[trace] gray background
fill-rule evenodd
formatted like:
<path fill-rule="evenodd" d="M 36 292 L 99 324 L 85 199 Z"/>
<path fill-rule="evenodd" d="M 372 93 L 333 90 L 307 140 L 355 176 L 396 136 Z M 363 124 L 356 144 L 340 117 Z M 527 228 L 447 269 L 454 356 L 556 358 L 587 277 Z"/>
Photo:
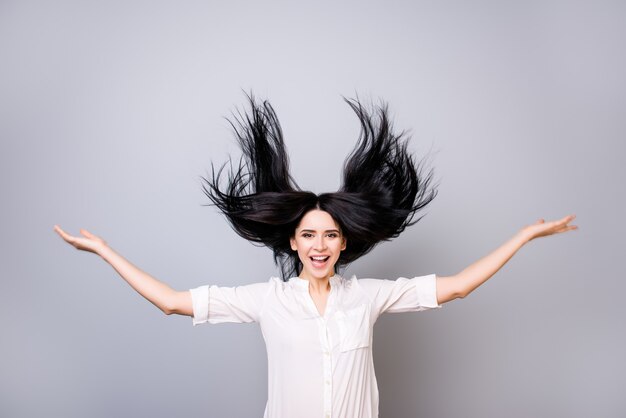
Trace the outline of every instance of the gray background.
<path fill-rule="evenodd" d="M 222 1 L 44 2 L 0 1 L 1 264 L 0 269 L 0 417 L 131 417 L 136 416 L 261 417 L 266 399 L 266 354 L 257 325 L 191 326 L 190 318 L 166 317 L 128 288 L 108 265 L 91 254 L 76 252 L 51 231 L 56 222 L 75 235 L 81 227 L 91 230 L 140 267 L 180 290 L 205 284 L 233 285 L 264 281 L 276 273 L 268 249 L 254 247 L 235 235 L 201 192 L 199 176 L 205 174 L 211 160 L 221 162 L 237 151 L 224 116 L 246 101 L 242 89 L 271 100 L 281 119 L 297 182 L 316 192 L 336 190 L 342 162 L 356 141 L 359 125 L 340 95 L 388 100 L 398 128 L 412 130 L 411 151 L 431 157 L 441 191 L 420 223 L 351 266 L 346 273 L 379 278 L 455 273 L 498 246 L 526 224 L 576 213 L 580 231 L 534 241 L 523 249 L 490 282 L 465 299 L 426 313 L 383 316 L 375 327 L 374 350 L 383 417 L 626 417 L 623 306 L 624 208 L 625 59 L 626 9 L 624 1 L 554 2 L 330 2 Z"/>

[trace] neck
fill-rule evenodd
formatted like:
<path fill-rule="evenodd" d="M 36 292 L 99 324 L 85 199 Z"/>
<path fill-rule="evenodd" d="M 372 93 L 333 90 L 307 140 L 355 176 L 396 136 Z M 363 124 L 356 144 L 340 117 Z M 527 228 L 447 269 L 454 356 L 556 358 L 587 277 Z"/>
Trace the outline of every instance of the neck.
<path fill-rule="evenodd" d="M 322 294 L 330 291 L 330 283 L 329 278 L 324 278 L 322 279 L 308 279 L 309 283 L 309 292 L 312 293 Z"/>
<path fill-rule="evenodd" d="M 302 274 L 305 272 L 301 272 L 299 276 L 302 279 L 309 281 L 309 291 L 312 292 L 321 294 L 322 293 L 326 293 L 330 291 L 330 277 L 334 277 L 334 274 L 330 274 L 329 276 L 319 278 L 313 277 L 308 276 L 310 275 Z"/>

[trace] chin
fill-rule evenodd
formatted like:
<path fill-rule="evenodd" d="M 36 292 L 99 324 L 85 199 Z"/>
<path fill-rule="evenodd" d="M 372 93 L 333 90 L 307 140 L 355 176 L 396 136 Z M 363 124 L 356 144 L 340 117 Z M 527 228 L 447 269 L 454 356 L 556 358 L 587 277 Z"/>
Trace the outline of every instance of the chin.
<path fill-rule="evenodd" d="M 333 273 L 331 272 L 326 272 L 324 273 L 317 273 L 312 275 L 314 278 L 319 279 L 323 279 L 327 277 L 332 277 L 333 275 Z"/>
<path fill-rule="evenodd" d="M 335 274 L 334 269 L 324 270 L 320 270 L 311 268 L 306 270 L 306 272 L 308 276 L 313 278 L 316 279 L 323 279 L 328 277 L 329 278 L 333 276 Z"/>

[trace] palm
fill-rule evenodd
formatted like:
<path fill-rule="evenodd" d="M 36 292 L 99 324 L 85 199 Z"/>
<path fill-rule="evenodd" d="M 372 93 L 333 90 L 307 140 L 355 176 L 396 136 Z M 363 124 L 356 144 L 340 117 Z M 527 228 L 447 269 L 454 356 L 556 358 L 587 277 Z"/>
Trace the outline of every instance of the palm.
<path fill-rule="evenodd" d="M 98 237 L 86 230 L 82 229 L 81 228 L 80 233 L 84 236 L 73 236 L 67 233 L 63 230 L 57 225 L 55 225 L 54 230 L 67 242 L 76 248 L 76 249 L 96 253 L 103 247 L 106 246 L 106 242 L 102 239 Z"/>
<path fill-rule="evenodd" d="M 549 222 L 545 222 L 544 219 L 540 219 L 531 225 L 524 227 L 522 231 L 527 234 L 530 240 L 537 238 L 574 230 L 578 228 L 576 225 L 568 225 L 575 217 L 575 215 L 570 215 L 558 220 Z"/>

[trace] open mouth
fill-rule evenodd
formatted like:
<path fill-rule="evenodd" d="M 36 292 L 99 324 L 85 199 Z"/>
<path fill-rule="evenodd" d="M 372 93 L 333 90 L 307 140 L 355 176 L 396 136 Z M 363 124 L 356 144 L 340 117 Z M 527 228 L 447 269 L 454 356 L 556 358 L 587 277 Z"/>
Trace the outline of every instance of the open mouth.
<path fill-rule="evenodd" d="M 311 260 L 314 267 L 324 267 L 329 259 L 330 259 L 330 256 L 313 256 L 308 258 L 312 259 Z"/>

